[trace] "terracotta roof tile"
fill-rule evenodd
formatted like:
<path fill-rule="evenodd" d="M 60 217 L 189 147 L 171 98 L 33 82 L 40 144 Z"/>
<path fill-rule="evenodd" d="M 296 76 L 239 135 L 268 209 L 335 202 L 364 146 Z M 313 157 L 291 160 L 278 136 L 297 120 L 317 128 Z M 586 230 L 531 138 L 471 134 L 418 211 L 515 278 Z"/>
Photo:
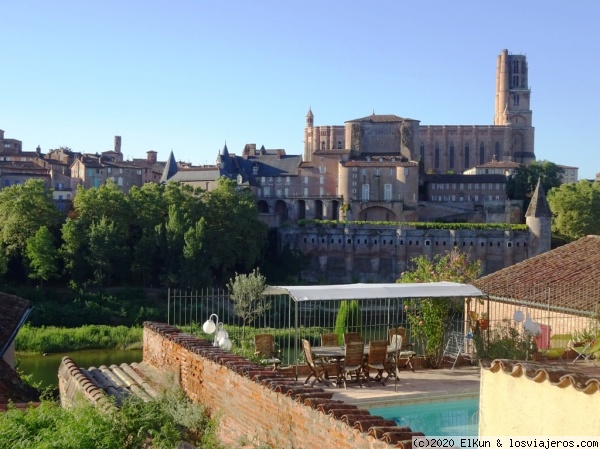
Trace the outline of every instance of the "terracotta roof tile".
<path fill-rule="evenodd" d="M 23 323 L 32 307 L 30 302 L 20 297 L 0 292 L 0 358 L 14 339 L 18 330 Z"/>
<path fill-rule="evenodd" d="M 0 404 L 6 404 L 10 402 L 19 403 L 37 402 L 40 400 L 38 391 L 34 388 L 22 382 L 18 374 L 0 357 Z"/>
<path fill-rule="evenodd" d="M 379 123 L 400 122 L 406 120 L 412 120 L 410 119 L 404 118 L 391 114 L 376 114 L 372 113 L 374 114 L 368 116 L 348 121 L 349 122 L 368 122 Z"/>
<path fill-rule="evenodd" d="M 582 373 L 574 372 L 563 367 L 557 367 L 532 363 L 501 359 L 497 359 L 489 363 L 482 362 L 482 368 L 490 371 L 496 373 L 502 372 L 513 377 L 524 377 L 535 382 L 540 383 L 547 380 L 554 386 L 561 388 L 571 386 L 580 392 L 587 394 L 597 393 L 600 389 L 600 379 L 597 374 L 596 376 Z"/>
<path fill-rule="evenodd" d="M 591 235 L 498 271 L 473 281 L 472 284 L 494 299 L 505 299 L 524 303 L 548 305 L 551 309 L 583 313 L 595 312 L 600 300 L 600 236 Z"/>

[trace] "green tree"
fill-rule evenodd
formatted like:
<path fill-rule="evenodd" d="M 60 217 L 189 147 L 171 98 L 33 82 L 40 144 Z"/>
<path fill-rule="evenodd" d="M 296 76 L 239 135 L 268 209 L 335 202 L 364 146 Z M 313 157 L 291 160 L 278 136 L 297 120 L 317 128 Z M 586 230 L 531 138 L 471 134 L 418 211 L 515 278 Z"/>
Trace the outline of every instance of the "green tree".
<path fill-rule="evenodd" d="M 552 227 L 552 231 L 569 239 L 574 240 L 590 234 L 596 235 L 600 234 L 600 183 L 596 182 L 592 183 L 586 180 L 582 180 L 577 183 L 564 184 L 548 193 L 547 199 L 553 214 Z"/>
<path fill-rule="evenodd" d="M 463 303 L 461 299 L 438 298 L 424 298 L 406 301 L 405 305 L 412 336 L 421 343 L 425 351 L 425 355 L 429 357 L 432 366 L 437 367 L 441 363 L 445 341 L 457 315 L 462 311 Z M 397 282 L 402 283 L 416 283 L 448 281 L 462 283 L 468 283 L 477 278 L 481 273 L 481 260 L 469 260 L 468 254 L 455 249 L 443 255 L 437 255 L 431 260 L 423 255 L 411 260 L 415 267 L 411 270 L 403 273 Z"/>
<path fill-rule="evenodd" d="M 263 315 L 271 308 L 272 304 L 269 298 L 262 294 L 267 287 L 266 278 L 260 274 L 260 270 L 257 268 L 248 274 L 236 274 L 234 278 L 229 280 L 228 287 L 230 294 L 230 298 L 233 302 L 235 315 L 242 319 L 242 341 L 244 341 L 245 335 L 245 327 L 250 324 L 257 318 Z"/>
<path fill-rule="evenodd" d="M 144 286 L 153 281 L 160 278 L 162 269 L 164 265 L 164 254 L 161 250 L 160 243 L 160 226 L 164 221 L 167 214 L 168 208 L 165 192 L 165 186 L 152 183 L 146 183 L 141 188 L 133 187 L 129 193 L 129 204 L 131 208 L 132 221 L 130 227 L 128 240 L 132 253 L 132 261 L 131 270 L 136 279 Z"/>
<path fill-rule="evenodd" d="M 207 254 L 216 283 L 220 283 L 229 278 L 234 270 L 249 271 L 260 258 L 265 248 L 267 241 L 268 230 L 266 225 L 258 219 L 258 212 L 255 205 L 255 199 L 251 191 L 247 189 L 236 190 L 236 181 L 220 178 L 217 188 L 204 194 L 206 224 L 204 237 L 206 248 L 211 249 Z"/>
<path fill-rule="evenodd" d="M 564 169 L 549 161 L 543 160 L 541 161 L 536 161 L 527 166 L 522 166 L 516 169 L 514 173 L 508 178 L 506 188 L 508 198 L 515 200 L 523 200 L 528 204 L 539 179 L 544 192 L 549 193 L 551 189 L 561 185 L 561 178 L 564 173 Z"/>
<path fill-rule="evenodd" d="M 126 196 L 115 183 L 110 182 L 97 188 L 85 189 L 79 186 L 73 202 L 73 210 L 62 229 L 63 243 L 60 250 L 64 260 L 66 270 L 70 273 L 74 285 L 93 284 L 101 287 L 104 282 L 110 282 L 114 279 L 121 280 L 126 280 L 130 269 L 130 250 L 128 243 L 132 218 L 131 209 Z"/>
<path fill-rule="evenodd" d="M 46 226 L 51 230 L 60 224 L 60 214 L 53 201 L 51 192 L 46 187 L 44 182 L 40 180 L 30 179 L 25 182 L 0 189 L 0 237 L 9 257 L 25 252 L 27 239 L 33 236 L 42 226 Z"/>
<path fill-rule="evenodd" d="M 124 242 L 124 238 L 116 230 L 116 226 L 115 222 L 106 217 L 102 217 L 101 219 L 90 224 L 87 237 L 88 253 L 87 260 L 93 271 L 94 280 L 94 284 L 99 286 L 111 284 L 114 277 L 118 275 L 119 271 L 129 267 L 125 261 L 128 252 Z"/>
<path fill-rule="evenodd" d="M 28 276 L 32 279 L 39 279 L 41 284 L 42 282 L 58 276 L 58 264 L 59 256 L 58 249 L 55 247 L 52 235 L 46 226 L 41 226 L 35 234 L 27 240 L 26 247 L 26 254 L 29 264 L 30 271 Z"/>
<path fill-rule="evenodd" d="M 189 288 L 198 288 L 202 286 L 210 285 L 211 281 L 209 266 L 205 263 L 207 252 L 205 245 L 205 237 L 206 220 L 203 216 L 200 220 L 185 233 L 184 240 L 183 256 L 184 260 L 184 279 L 185 285 Z"/>

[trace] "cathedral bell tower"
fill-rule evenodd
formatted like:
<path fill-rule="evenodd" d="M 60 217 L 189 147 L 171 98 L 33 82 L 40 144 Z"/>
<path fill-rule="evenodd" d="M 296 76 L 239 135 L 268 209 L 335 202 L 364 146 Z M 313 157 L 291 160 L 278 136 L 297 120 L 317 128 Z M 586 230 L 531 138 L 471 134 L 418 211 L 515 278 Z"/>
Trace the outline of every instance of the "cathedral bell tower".
<path fill-rule="evenodd" d="M 313 143 L 312 145 L 313 140 L 314 122 L 314 116 L 310 107 L 306 115 L 306 118 L 304 134 L 304 161 L 308 162 L 312 161 Z"/>
<path fill-rule="evenodd" d="M 527 164 L 535 161 L 534 146 L 534 129 L 532 125 L 532 112 L 530 103 L 531 93 L 528 80 L 528 67 L 526 55 L 511 55 L 505 48 L 497 58 L 496 88 L 494 125 L 501 126 L 508 126 L 512 128 L 512 134 L 508 143 L 515 162 Z"/>

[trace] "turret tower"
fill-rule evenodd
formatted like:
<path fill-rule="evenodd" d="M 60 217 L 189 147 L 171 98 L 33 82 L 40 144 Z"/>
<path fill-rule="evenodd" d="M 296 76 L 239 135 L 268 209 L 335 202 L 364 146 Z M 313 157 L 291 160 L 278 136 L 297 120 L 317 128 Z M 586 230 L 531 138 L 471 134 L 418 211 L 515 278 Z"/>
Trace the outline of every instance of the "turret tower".
<path fill-rule="evenodd" d="M 551 249 L 551 228 L 552 214 L 539 179 L 530 203 L 525 215 L 526 219 L 526 223 L 530 229 L 531 236 L 529 258 L 543 253 Z"/>

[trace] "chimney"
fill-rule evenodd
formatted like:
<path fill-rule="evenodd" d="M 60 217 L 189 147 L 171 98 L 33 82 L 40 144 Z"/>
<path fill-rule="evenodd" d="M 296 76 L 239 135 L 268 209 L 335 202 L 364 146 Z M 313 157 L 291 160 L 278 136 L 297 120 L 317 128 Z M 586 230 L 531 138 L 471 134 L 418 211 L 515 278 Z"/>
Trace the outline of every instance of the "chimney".
<path fill-rule="evenodd" d="M 121 152 L 121 136 L 115 136 L 114 139 L 114 150 L 115 152 L 120 154 Z"/>

